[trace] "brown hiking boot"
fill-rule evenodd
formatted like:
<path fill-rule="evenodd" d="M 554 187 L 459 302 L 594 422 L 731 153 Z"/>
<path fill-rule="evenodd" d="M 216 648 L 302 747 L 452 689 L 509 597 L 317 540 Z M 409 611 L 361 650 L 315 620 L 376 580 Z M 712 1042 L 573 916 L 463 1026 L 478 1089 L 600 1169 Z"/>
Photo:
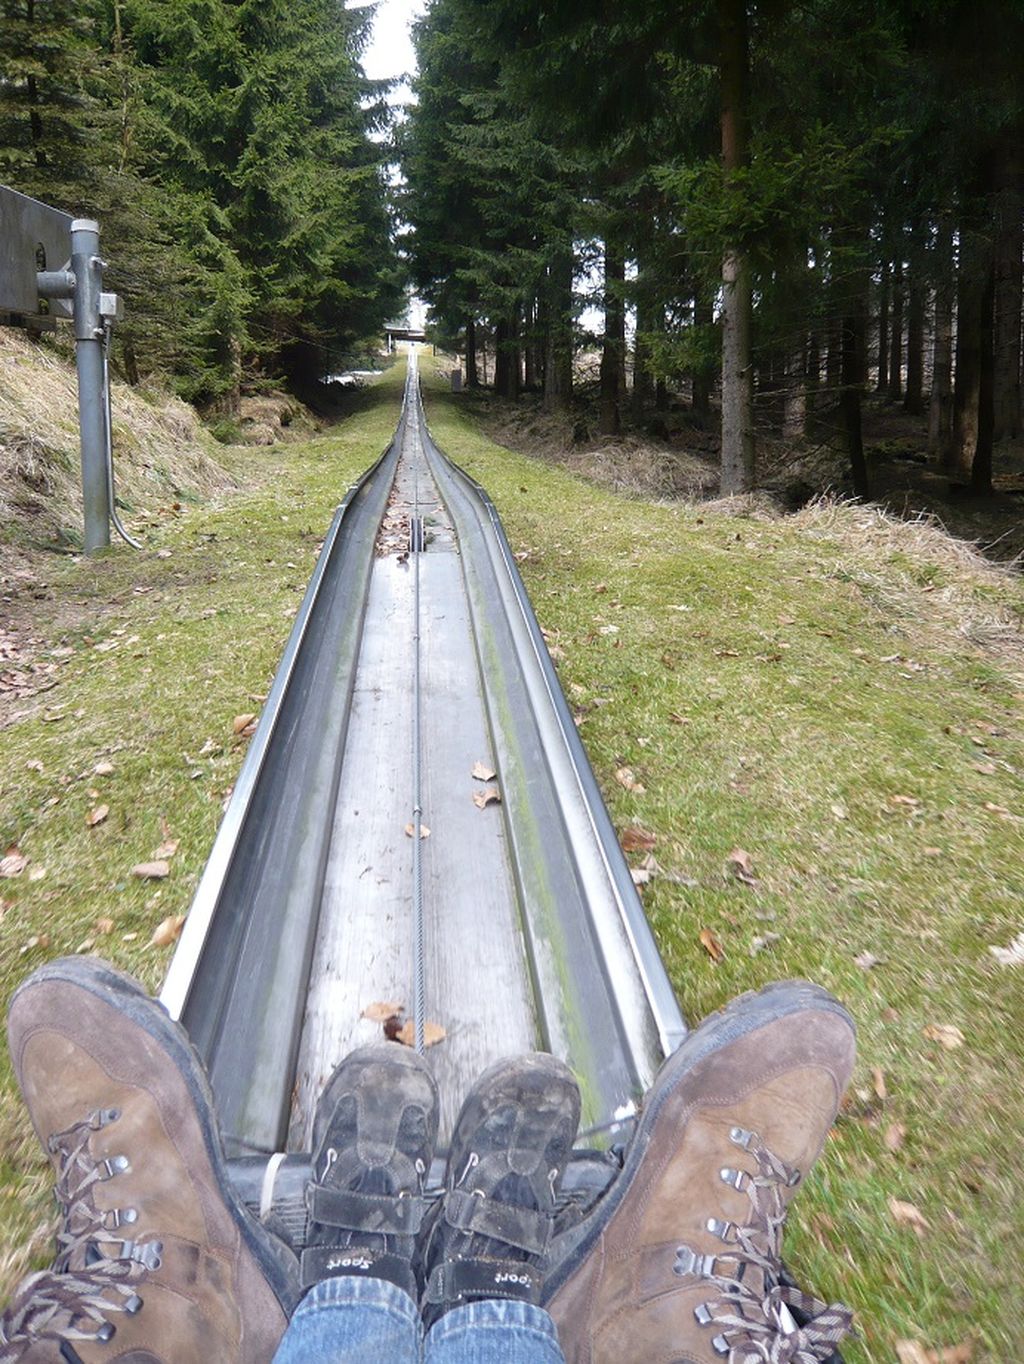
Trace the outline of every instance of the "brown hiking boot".
<path fill-rule="evenodd" d="M 620 1364 L 627 1359 L 664 1364 L 758 1364 L 815 1364 L 828 1359 L 851 1325 L 851 1314 L 843 1307 L 827 1307 L 781 1283 L 780 1241 L 787 1205 L 820 1152 L 852 1070 L 855 1052 L 855 1028 L 844 1008 L 823 990 L 805 982 L 784 982 L 739 999 L 705 1021 L 666 1062 L 650 1092 L 619 1176 L 590 1216 L 556 1245 L 544 1291 L 568 1364 Z"/>
<path fill-rule="evenodd" d="M 62 1218 L 53 1267 L 27 1277 L 0 1321 L 0 1363 L 61 1361 L 65 1364 L 162 1364 L 259 1363 L 271 1360 L 299 1291 L 294 1257 L 245 1210 L 230 1186 L 206 1077 L 185 1033 L 134 980 L 99 960 L 75 957 L 45 965 L 18 988 L 9 1009 L 8 1034 L 13 1065 L 36 1131 L 52 1160 Z"/>

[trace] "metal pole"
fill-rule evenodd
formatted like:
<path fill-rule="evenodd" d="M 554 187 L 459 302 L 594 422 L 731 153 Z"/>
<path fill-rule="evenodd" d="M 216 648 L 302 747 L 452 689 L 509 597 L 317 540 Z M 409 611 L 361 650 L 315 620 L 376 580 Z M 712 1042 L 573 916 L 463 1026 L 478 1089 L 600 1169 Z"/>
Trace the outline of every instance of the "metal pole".
<path fill-rule="evenodd" d="M 87 554 L 110 545 L 109 513 L 110 495 L 106 446 L 104 383 L 104 332 L 100 311 L 103 265 L 99 252 L 99 225 L 93 219 L 74 219 L 71 225 L 71 269 L 75 277 L 73 316 L 79 396 L 84 523 L 84 549 Z"/>

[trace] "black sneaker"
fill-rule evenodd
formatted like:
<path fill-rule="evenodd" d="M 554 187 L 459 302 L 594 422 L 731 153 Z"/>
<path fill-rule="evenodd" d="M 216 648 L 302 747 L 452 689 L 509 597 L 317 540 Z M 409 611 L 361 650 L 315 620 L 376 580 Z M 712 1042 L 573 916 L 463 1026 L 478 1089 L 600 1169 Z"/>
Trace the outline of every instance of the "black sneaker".
<path fill-rule="evenodd" d="M 311 1221 L 300 1265 L 303 1289 L 334 1275 L 352 1275 L 390 1280 L 416 1298 L 419 1292 L 412 1265 L 416 1239 L 427 1207 L 423 1194 L 438 1126 L 438 1091 L 427 1062 L 417 1053 L 393 1042 L 360 1047 L 340 1063 L 320 1098 L 314 1121 L 312 1175 L 305 1194 Z"/>
<path fill-rule="evenodd" d="M 500 1061 L 484 1073 L 467 1095 L 455 1127 L 448 1158 L 443 1199 L 431 1218 L 423 1247 L 424 1291 L 423 1312 L 426 1326 L 456 1306 L 479 1299 L 511 1298 L 538 1303 L 542 1284 L 541 1270 L 552 1234 L 556 1194 L 576 1133 L 580 1112 L 579 1089 L 568 1066 L 545 1052 Z"/>

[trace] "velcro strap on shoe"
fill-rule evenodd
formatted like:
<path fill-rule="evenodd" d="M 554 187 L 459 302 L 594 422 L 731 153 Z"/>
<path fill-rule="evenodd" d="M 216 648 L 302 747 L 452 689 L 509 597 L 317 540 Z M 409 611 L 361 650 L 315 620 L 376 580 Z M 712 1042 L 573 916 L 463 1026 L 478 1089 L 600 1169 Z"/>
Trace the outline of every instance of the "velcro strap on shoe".
<path fill-rule="evenodd" d="M 529 1264 L 515 1261 L 474 1259 L 461 1259 L 443 1262 L 435 1267 L 429 1278 L 424 1295 L 425 1303 L 453 1306 L 463 1302 L 491 1298 L 513 1298 L 535 1303 L 540 1299 L 541 1275 Z"/>
<path fill-rule="evenodd" d="M 311 1182 L 306 1189 L 306 1204 L 312 1220 L 322 1225 L 378 1234 L 415 1235 L 419 1230 L 429 1204 L 428 1200 L 415 1196 L 376 1195 L 348 1190 L 337 1190 Z"/>
<path fill-rule="evenodd" d="M 397 1285 L 415 1297 L 417 1290 L 409 1259 L 397 1255 L 354 1247 L 309 1246 L 303 1250 L 300 1261 L 301 1285 L 305 1289 L 322 1280 L 335 1276 L 353 1276 L 385 1279 Z"/>
<path fill-rule="evenodd" d="M 553 1224 L 550 1216 L 541 1212 L 503 1203 L 463 1190 L 453 1190 L 446 1195 L 444 1202 L 444 1218 L 451 1226 L 461 1231 L 481 1234 L 536 1255 L 544 1255 L 548 1249 Z"/>

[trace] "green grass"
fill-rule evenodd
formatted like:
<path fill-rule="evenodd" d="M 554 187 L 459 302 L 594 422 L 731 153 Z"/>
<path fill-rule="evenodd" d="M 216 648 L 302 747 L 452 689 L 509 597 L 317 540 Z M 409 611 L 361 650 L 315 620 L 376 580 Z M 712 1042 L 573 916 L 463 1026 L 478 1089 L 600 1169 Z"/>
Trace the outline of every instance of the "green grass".
<path fill-rule="evenodd" d="M 1001 969 L 987 950 L 1024 930 L 1024 824 L 985 807 L 987 802 L 1024 816 L 1019 627 L 1024 601 L 1019 581 L 963 566 L 940 542 L 877 528 L 855 511 L 770 521 L 626 499 L 492 444 L 423 363 L 433 434 L 495 497 L 617 827 L 639 824 L 655 834 L 659 874 L 642 893 L 685 1014 L 694 1021 L 738 992 L 786 975 L 806 975 L 838 993 L 858 1019 L 861 1057 L 849 1100 L 817 1172 L 795 1205 L 786 1256 L 808 1286 L 856 1306 L 861 1339 L 844 1351 L 851 1364 L 895 1361 L 895 1341 L 916 1338 L 932 1350 L 972 1340 L 976 1361 L 1017 1359 L 1022 1341 L 1022 1042 L 1021 970 Z M 151 541 L 170 558 L 118 549 L 91 563 L 45 556 L 46 599 L 33 603 L 35 635 L 61 650 L 58 684 L 0 736 L 0 836 L 33 859 L 23 876 L 0 883 L 9 907 L 0 925 L 3 998 L 32 967 L 93 937 L 99 916 L 116 924 L 95 948 L 156 987 L 170 951 L 144 946 L 163 917 L 186 912 L 245 745 L 231 731 L 234 716 L 259 709 L 334 505 L 392 435 L 403 377 L 397 369 L 376 386 L 359 416 L 311 443 L 230 455 L 251 487 L 214 508 L 188 506 Z M 48 1180 L 3 1060 L 0 1136 L 0 1269 L 9 1285 L 44 1241 L 25 1246 L 48 1217 Z M 136 882 L 129 869 L 154 854 L 166 831 L 181 842 L 165 883 Z M 918 1205 L 931 1227 L 922 1238 L 892 1221 L 889 1197 Z M 960 1027 L 965 1045 L 947 1052 L 921 1034 L 932 1022 Z M 742 885 L 727 865 L 732 849 L 749 852 L 758 885 Z M 716 932 L 726 956 L 715 966 L 698 941 L 704 927 Z M 628 764 L 647 791 L 631 795 L 613 774 Z M 895 1122 L 907 1129 L 901 1149 L 890 1154 L 883 1136 Z M 107 802 L 108 820 L 89 830 L 85 814 Z M 867 951 L 881 962 L 865 971 L 853 959 Z M 883 1073 L 886 1098 L 877 1097 L 871 1069 Z"/>
<path fill-rule="evenodd" d="M 1019 615 L 1024 597 L 1020 581 L 960 564 L 938 536 L 887 528 L 906 547 L 877 554 L 874 527 L 852 508 L 825 515 L 769 521 L 623 498 L 487 441 L 471 417 L 472 408 L 428 380 L 428 415 L 436 440 L 494 496 L 512 544 L 615 822 L 656 833 L 657 874 L 642 894 L 685 1014 L 695 1021 L 739 992 L 785 976 L 806 976 L 836 992 L 858 1020 L 861 1057 L 850 1095 L 818 1171 L 796 1205 L 787 1237 L 787 1257 L 806 1284 L 856 1306 L 861 1339 L 843 1350 L 849 1361 L 894 1361 L 896 1341 L 914 1338 L 933 1350 L 971 1340 L 977 1361 L 1017 1359 L 1024 1339 L 1022 1183 L 1024 1084 L 1021 971 L 1000 967 L 987 949 L 1024 930 L 1024 743 Z M 989 611 L 1016 622 L 988 652 L 969 643 L 958 626 Z M 923 1238 L 892 1220 L 889 1197 L 918 1205 L 931 1226 Z M 957 1025 L 966 1043 L 948 1052 L 921 1034 L 930 1023 Z M 749 852 L 758 885 L 743 885 L 727 860 L 737 847 Z M 704 927 L 718 935 L 726 957 L 715 966 L 698 941 Z M 622 765 L 631 767 L 646 793 L 630 794 L 613 777 Z M 897 1122 L 907 1129 L 901 1149 L 891 1154 L 883 1136 Z M 867 951 L 881 961 L 868 971 L 854 960 Z M 876 1094 L 872 1068 L 881 1070 L 886 1097 Z"/>
<path fill-rule="evenodd" d="M 404 370 L 396 368 L 368 391 L 358 417 L 307 443 L 224 452 L 246 490 L 165 518 L 142 554 L 121 546 L 88 561 L 41 554 L 34 564 L 43 581 L 31 602 L 30 635 L 45 642 L 40 661 L 58 663 L 56 688 L 16 704 L 30 713 L 0 732 L 0 855 L 14 842 L 31 861 L 21 876 L 0 880 L 0 986 L 4 1003 L 19 980 L 41 962 L 93 942 L 94 950 L 158 988 L 172 949 L 147 946 L 157 924 L 188 909 L 247 741 L 233 733 L 234 717 L 260 710 L 331 517 L 349 485 L 387 446 L 397 421 Z M 48 1173 L 17 1096 L 5 1048 L 0 1053 L 0 1301 L 33 1255 L 47 1257 L 52 1203 Z M 141 881 L 130 873 L 169 839 L 179 842 L 166 881 Z M 110 807 L 106 820 L 90 829 L 85 817 L 104 803 Z M 113 919 L 112 932 L 96 933 L 98 919 Z M 113 764 L 109 776 L 93 772 L 99 763 Z"/>

